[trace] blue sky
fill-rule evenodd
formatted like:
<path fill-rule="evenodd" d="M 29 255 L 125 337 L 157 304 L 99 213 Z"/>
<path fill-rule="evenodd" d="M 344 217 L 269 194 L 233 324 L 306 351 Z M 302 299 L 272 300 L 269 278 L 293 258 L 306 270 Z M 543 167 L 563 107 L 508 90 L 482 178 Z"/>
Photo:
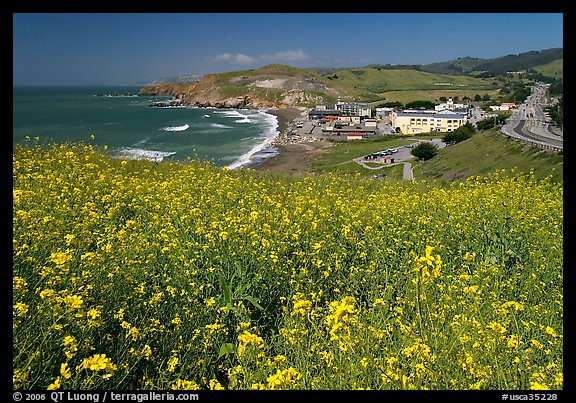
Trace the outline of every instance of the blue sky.
<path fill-rule="evenodd" d="M 257 68 L 273 62 L 299 67 L 352 67 L 370 64 L 423 64 L 447 61 L 462 57 L 492 58 L 534 50 L 563 47 L 563 13 L 557 13 L 337 13 L 187 13 L 14 13 L 13 18 L 13 85 L 108 85 L 148 83 L 158 78 L 196 73 L 203 74 Z"/>

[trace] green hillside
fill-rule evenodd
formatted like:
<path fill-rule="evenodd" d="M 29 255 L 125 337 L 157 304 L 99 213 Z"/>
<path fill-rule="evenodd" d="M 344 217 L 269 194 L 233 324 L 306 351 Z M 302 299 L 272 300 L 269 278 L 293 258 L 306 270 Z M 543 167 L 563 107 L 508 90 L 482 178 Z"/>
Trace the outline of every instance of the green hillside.
<path fill-rule="evenodd" d="M 501 95 L 497 89 L 459 89 L 462 87 L 456 87 L 456 89 L 453 87 L 444 88 L 440 87 L 439 89 L 431 90 L 410 90 L 388 91 L 381 93 L 382 99 L 385 99 L 385 102 L 399 102 L 405 105 L 410 102 L 417 100 L 422 100 L 440 103 L 440 97 L 452 98 L 461 100 L 465 97 L 473 99 L 475 95 L 481 95 L 479 96 L 489 95 L 491 99 L 496 99 Z M 371 104 L 374 106 L 381 104 L 381 99 L 375 102 Z"/>
<path fill-rule="evenodd" d="M 536 179 L 542 179 L 548 176 L 555 182 L 563 182 L 563 155 L 559 154 L 512 139 L 497 130 L 479 131 L 471 138 L 455 145 L 440 149 L 435 157 L 427 161 L 419 162 L 415 159 L 409 161 L 413 164 L 415 179 L 441 182 L 463 180 L 469 177 L 479 176 L 483 177 L 502 169 L 510 171 L 514 168 L 519 172 L 527 174 L 532 170 Z M 311 165 L 311 170 L 318 174 L 327 173 L 350 174 L 371 177 L 376 173 L 384 173 L 386 181 L 402 181 L 402 163 L 376 171 L 366 169 L 351 160 L 387 148 L 396 148 L 414 142 L 414 138 L 421 139 L 439 138 L 437 136 L 416 136 L 388 137 L 350 142 L 337 142 L 315 161 Z"/>
<path fill-rule="evenodd" d="M 533 67 L 536 71 L 545 76 L 559 79 L 563 81 L 563 57 L 562 59 L 558 59 L 548 63 L 541 65 Z"/>
<path fill-rule="evenodd" d="M 482 72 L 503 73 L 511 71 L 519 71 L 550 63 L 563 58 L 563 48 L 551 48 L 546 50 L 525 52 L 518 54 L 514 54 L 488 59 L 465 57 L 454 60 L 417 66 L 420 70 L 439 74 L 464 75 L 473 75 Z"/>
<path fill-rule="evenodd" d="M 421 70 L 429 72 L 438 74 L 461 75 L 466 74 L 471 71 L 476 67 L 488 61 L 487 59 L 467 57 L 459 58 L 455 60 L 422 65 L 420 66 Z"/>
<path fill-rule="evenodd" d="M 372 101 L 384 99 L 383 94 L 389 91 L 431 91 L 476 90 L 491 90 L 491 85 L 488 80 L 464 76 L 454 76 L 443 74 L 437 74 L 413 70 L 385 70 L 378 68 L 354 68 L 339 70 L 322 76 L 311 69 L 302 69 L 284 65 L 276 64 L 256 69 L 246 70 L 210 75 L 211 83 L 225 89 L 234 95 L 242 95 L 248 87 L 253 89 L 256 80 L 284 80 L 281 90 L 286 90 L 290 88 L 300 88 L 307 91 L 328 94 L 327 99 L 331 99 L 336 95 L 351 99 L 365 101 Z"/>
<path fill-rule="evenodd" d="M 386 70 L 375 68 L 353 68 L 355 69 L 341 70 L 327 76 L 332 82 L 346 89 L 350 96 L 360 97 L 363 96 L 366 100 L 372 97 L 377 97 L 383 93 L 389 91 L 455 89 L 486 89 L 490 87 L 489 81 L 481 79 L 463 76 L 455 76 L 440 74 L 436 74 L 413 70 Z"/>
<path fill-rule="evenodd" d="M 533 170 L 535 178 L 542 179 L 550 175 L 557 182 L 563 182 L 563 155 L 518 141 L 507 136 L 498 131 L 490 130 L 479 132 L 471 138 L 458 144 L 441 149 L 435 157 L 425 162 L 414 164 L 414 174 L 417 179 L 427 179 L 458 180 L 472 176 L 485 176 L 499 169 L 510 170 L 515 167 L 518 172 L 528 173 Z"/>

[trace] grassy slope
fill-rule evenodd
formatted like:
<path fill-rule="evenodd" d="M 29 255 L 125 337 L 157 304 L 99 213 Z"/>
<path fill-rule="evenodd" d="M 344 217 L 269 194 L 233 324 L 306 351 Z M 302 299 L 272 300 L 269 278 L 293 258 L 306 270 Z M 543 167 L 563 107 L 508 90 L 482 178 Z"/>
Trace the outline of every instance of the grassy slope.
<path fill-rule="evenodd" d="M 428 161 L 414 164 L 414 174 L 417 179 L 432 179 L 455 180 L 470 176 L 484 176 L 490 172 L 500 169 L 510 170 L 515 167 L 521 172 L 527 173 L 533 170 L 536 178 L 541 179 L 551 174 L 555 181 L 563 182 L 563 156 L 556 153 L 532 146 L 510 138 L 498 131 L 491 130 L 478 133 L 470 139 L 458 144 L 440 150 L 437 156 Z"/>
<path fill-rule="evenodd" d="M 473 100 L 476 94 L 483 96 L 487 93 L 491 99 L 495 99 L 499 97 L 499 90 L 487 89 L 451 89 L 454 87 L 440 87 L 442 88 L 431 90 L 413 90 L 387 91 L 380 94 L 383 99 L 372 103 L 375 105 L 385 102 L 401 102 L 403 105 L 416 100 L 422 100 L 440 103 L 439 97 L 453 98 L 458 97 L 460 103 L 465 96 Z"/>
<path fill-rule="evenodd" d="M 355 87 L 359 90 L 369 90 L 373 92 L 379 92 L 395 90 L 430 89 L 438 89 L 435 84 L 446 83 L 451 83 L 455 86 L 461 86 L 477 88 L 489 88 L 488 82 L 482 79 L 463 76 L 455 76 L 429 73 L 413 70 L 380 70 L 372 68 L 360 68 L 336 72 L 339 78 L 332 80 L 348 87 Z"/>
<path fill-rule="evenodd" d="M 363 176 L 370 176 L 382 173 L 386 174 L 388 178 L 402 180 L 402 164 L 378 170 L 369 170 L 364 168 L 351 160 L 355 158 L 388 148 L 396 148 L 413 142 L 413 136 L 406 137 L 388 137 L 365 140 L 335 142 L 334 146 L 330 148 L 328 152 L 322 155 L 315 161 L 311 165 L 312 170 L 317 173 L 321 173 L 334 172 L 342 174 L 359 174 Z M 432 138 L 427 136 L 422 136 L 418 138 Z"/>
<path fill-rule="evenodd" d="M 563 156 L 540 148 L 527 145 L 519 141 L 509 138 L 503 134 L 491 130 L 479 132 L 469 140 L 440 150 L 438 154 L 433 159 L 423 162 L 411 161 L 414 165 L 414 174 L 417 179 L 448 181 L 459 180 L 469 176 L 482 176 L 500 169 L 512 170 L 515 166 L 519 172 L 529 173 L 532 169 L 536 178 L 543 178 L 551 174 L 555 181 L 563 182 Z M 413 141 L 414 136 L 338 143 L 311 165 L 312 170 L 317 173 L 336 172 L 342 174 L 358 174 L 362 176 L 371 176 L 381 173 L 386 173 L 386 179 L 391 181 L 402 180 L 402 164 L 379 170 L 368 170 L 353 162 L 347 162 L 354 158 L 387 148 L 398 147 Z M 417 136 L 423 139 L 434 138 L 431 136 Z"/>
<path fill-rule="evenodd" d="M 534 69 L 540 73 L 545 76 L 556 78 L 563 79 L 563 59 L 558 59 L 553 61 L 539 66 L 535 66 Z"/>
<path fill-rule="evenodd" d="M 428 99 L 433 100 L 441 96 L 461 96 L 468 95 L 471 90 L 475 95 L 479 91 L 483 92 L 491 89 L 489 82 L 482 79 L 462 76 L 454 76 L 430 73 L 413 70 L 379 70 L 375 68 L 356 68 L 354 69 L 342 70 L 335 73 L 337 77 L 331 80 L 332 83 L 337 84 L 345 88 L 350 99 L 358 99 L 369 102 L 373 102 L 384 99 L 393 101 L 400 97 L 404 103 L 407 99 Z M 442 86 L 435 84 L 451 83 L 451 86 Z M 399 92 L 399 95 L 391 95 L 390 91 Z M 433 98 L 430 98 L 429 90 L 434 92 Z"/>
<path fill-rule="evenodd" d="M 477 66 L 487 62 L 487 59 L 465 57 L 460 59 L 444 62 L 434 63 L 426 65 L 421 66 L 422 70 L 434 73 L 443 74 L 465 74 L 470 71 Z"/>

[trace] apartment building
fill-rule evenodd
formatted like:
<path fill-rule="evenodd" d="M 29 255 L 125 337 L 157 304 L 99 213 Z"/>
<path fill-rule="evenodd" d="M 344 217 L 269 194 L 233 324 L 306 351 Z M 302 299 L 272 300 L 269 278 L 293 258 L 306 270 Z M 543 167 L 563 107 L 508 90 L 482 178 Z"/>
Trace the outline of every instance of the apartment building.
<path fill-rule="evenodd" d="M 392 112 L 391 126 L 398 132 L 405 134 L 414 134 L 432 132 L 450 132 L 465 124 L 467 115 L 455 113 L 430 113 Z"/>

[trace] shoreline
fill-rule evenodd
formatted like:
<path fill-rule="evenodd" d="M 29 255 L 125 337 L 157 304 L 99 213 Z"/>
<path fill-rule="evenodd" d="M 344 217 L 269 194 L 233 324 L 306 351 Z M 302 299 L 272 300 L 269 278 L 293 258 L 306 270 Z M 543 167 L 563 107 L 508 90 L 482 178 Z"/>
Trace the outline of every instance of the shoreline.
<path fill-rule="evenodd" d="M 256 145 L 257 149 L 241 156 L 234 163 L 225 166 L 231 170 L 239 169 L 272 169 L 278 171 L 294 171 L 290 168 L 280 168 L 280 165 L 284 166 L 287 165 L 287 161 L 294 158 L 294 138 L 288 139 L 289 133 L 296 129 L 296 122 L 307 120 L 307 115 L 309 108 L 294 106 L 279 108 L 274 107 L 268 108 L 258 108 L 258 110 L 268 115 L 276 117 L 276 125 L 275 129 L 276 133 L 273 137 L 266 138 L 260 145 Z M 179 107 L 188 108 L 208 109 L 214 107 L 206 107 L 180 104 L 178 100 L 170 100 L 157 102 L 148 106 L 152 107 L 175 108 Z M 318 143 L 316 139 L 309 137 L 297 140 L 298 143 Z M 165 106 L 173 102 L 178 102 L 179 106 Z M 234 110 L 238 108 L 221 108 Z M 252 108 L 239 108 L 242 109 L 254 109 Z"/>
<path fill-rule="evenodd" d="M 289 124 L 297 119 L 297 118 L 302 117 L 303 110 L 301 110 L 295 107 L 288 107 L 290 108 L 274 109 L 270 109 L 266 110 L 266 113 L 276 116 L 278 120 L 278 125 L 277 129 L 279 133 L 277 137 L 287 133 L 289 128 Z"/>
<path fill-rule="evenodd" d="M 294 126 L 292 123 L 303 117 L 303 113 L 307 110 L 305 108 L 291 107 L 285 108 L 271 108 L 264 110 L 265 113 L 276 117 L 277 121 L 276 129 L 277 133 L 275 137 L 269 140 L 265 146 L 250 156 L 250 160 L 247 162 L 234 168 L 235 169 L 255 169 L 265 162 L 279 155 L 282 151 L 282 140 L 286 135 Z"/>
<path fill-rule="evenodd" d="M 288 138 L 289 133 L 296 128 L 296 121 L 303 120 L 307 120 L 307 108 L 289 107 L 280 109 L 267 109 L 266 113 L 276 116 L 278 120 L 277 135 L 270 143 L 270 144 L 252 156 L 252 161 L 238 168 L 247 168 L 262 171 L 270 171 L 295 174 L 311 174 L 309 167 L 309 163 L 317 158 L 324 150 L 333 144 L 323 139 L 310 137 L 306 137 L 296 141 L 294 138 Z"/>

